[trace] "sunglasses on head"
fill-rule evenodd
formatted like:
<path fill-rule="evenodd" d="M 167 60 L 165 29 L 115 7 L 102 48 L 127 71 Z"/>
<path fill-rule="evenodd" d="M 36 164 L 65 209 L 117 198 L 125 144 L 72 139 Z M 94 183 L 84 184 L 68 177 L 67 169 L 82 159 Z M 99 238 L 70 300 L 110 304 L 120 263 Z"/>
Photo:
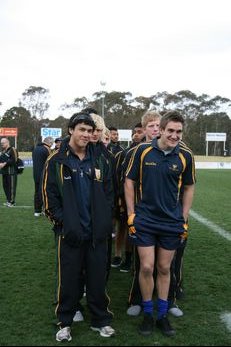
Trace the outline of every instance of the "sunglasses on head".
<path fill-rule="evenodd" d="M 81 114 L 76 114 L 76 116 L 71 120 L 71 124 L 68 126 L 74 126 L 78 123 L 83 122 L 93 127 L 94 128 L 95 128 L 95 124 L 90 115 L 89 114 L 79 113 Z"/>

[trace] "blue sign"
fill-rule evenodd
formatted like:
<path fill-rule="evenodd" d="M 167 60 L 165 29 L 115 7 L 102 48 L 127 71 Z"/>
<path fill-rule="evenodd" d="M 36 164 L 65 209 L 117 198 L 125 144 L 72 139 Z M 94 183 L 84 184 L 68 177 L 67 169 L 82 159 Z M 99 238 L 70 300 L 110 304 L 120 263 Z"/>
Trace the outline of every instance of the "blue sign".
<path fill-rule="evenodd" d="M 62 129 L 60 128 L 41 128 L 41 136 L 43 141 L 44 139 L 44 138 L 48 137 L 52 137 L 54 139 L 61 137 L 62 137 Z"/>

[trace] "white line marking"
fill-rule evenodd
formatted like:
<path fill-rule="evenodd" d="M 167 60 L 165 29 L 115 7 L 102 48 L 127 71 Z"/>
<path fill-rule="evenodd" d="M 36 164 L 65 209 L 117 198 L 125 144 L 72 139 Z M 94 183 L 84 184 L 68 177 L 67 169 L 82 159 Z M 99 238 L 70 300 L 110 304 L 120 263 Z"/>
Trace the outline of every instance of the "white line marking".
<path fill-rule="evenodd" d="M 220 316 L 221 321 L 225 324 L 227 329 L 231 332 L 231 313 L 222 313 Z"/>
<path fill-rule="evenodd" d="M 9 208 L 15 209 L 16 208 L 20 208 L 27 209 L 28 208 L 29 209 L 34 207 L 32 206 L 21 206 L 19 205 L 17 206 L 18 205 L 11 207 L 4 206 L 0 206 L 0 208 L 11 209 Z"/>
<path fill-rule="evenodd" d="M 212 230 L 228 240 L 231 241 L 231 233 L 220 227 L 216 224 L 210 221 L 199 214 L 192 210 L 190 210 L 190 216 L 191 216 L 199 222 Z"/>

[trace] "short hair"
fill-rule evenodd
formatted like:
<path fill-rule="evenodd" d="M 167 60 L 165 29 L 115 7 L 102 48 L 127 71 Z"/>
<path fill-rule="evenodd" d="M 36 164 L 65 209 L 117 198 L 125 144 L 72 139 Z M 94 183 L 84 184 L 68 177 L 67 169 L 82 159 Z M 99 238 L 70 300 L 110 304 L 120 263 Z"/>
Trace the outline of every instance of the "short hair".
<path fill-rule="evenodd" d="M 54 142 L 57 143 L 58 142 L 62 142 L 62 138 L 56 138 Z"/>
<path fill-rule="evenodd" d="M 43 143 L 47 144 L 48 146 L 52 146 L 54 142 L 54 141 L 53 137 L 49 136 L 45 138 L 44 137 Z"/>
<path fill-rule="evenodd" d="M 95 110 L 95 109 L 91 107 L 88 107 L 82 110 L 83 114 L 84 113 L 90 114 L 88 115 L 94 114 L 98 114 L 97 110 Z"/>
<path fill-rule="evenodd" d="M 81 113 L 77 113 L 73 114 L 69 121 L 68 126 L 68 131 L 69 133 L 69 128 L 72 129 L 74 129 L 76 125 L 82 123 L 91 126 L 95 131 L 95 124 L 92 118 L 88 113 L 80 112 Z"/>
<path fill-rule="evenodd" d="M 116 127 L 112 126 L 108 128 L 110 131 L 118 131 L 118 129 Z"/>
<path fill-rule="evenodd" d="M 142 128 L 143 127 L 141 122 L 137 123 L 134 127 L 134 129 L 137 128 Z"/>
<path fill-rule="evenodd" d="M 5 137 L 2 137 L 0 140 L 0 141 L 4 140 L 10 144 L 10 142 L 9 138 Z"/>
<path fill-rule="evenodd" d="M 157 111 L 151 110 L 145 112 L 141 119 L 141 123 L 144 129 L 150 121 L 155 121 L 162 118 L 161 117 L 161 116 Z"/>
<path fill-rule="evenodd" d="M 164 114 L 161 119 L 160 123 L 160 127 L 161 129 L 165 129 L 168 123 L 172 121 L 173 122 L 178 122 L 182 124 L 184 127 L 185 120 L 181 113 L 179 111 L 175 111 L 169 111 Z"/>

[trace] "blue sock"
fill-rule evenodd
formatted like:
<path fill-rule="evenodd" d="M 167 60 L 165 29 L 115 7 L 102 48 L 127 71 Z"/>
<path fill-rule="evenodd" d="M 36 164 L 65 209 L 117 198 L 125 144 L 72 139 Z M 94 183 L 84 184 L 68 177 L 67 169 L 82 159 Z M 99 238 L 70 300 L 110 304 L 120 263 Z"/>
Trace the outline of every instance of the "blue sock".
<path fill-rule="evenodd" d="M 168 302 L 167 300 L 163 300 L 158 298 L 157 303 L 158 310 L 157 317 L 158 320 L 162 318 L 163 316 L 167 314 L 168 308 Z"/>
<path fill-rule="evenodd" d="M 168 311 L 174 303 L 174 300 L 168 300 Z"/>
<path fill-rule="evenodd" d="M 149 301 L 142 301 L 143 310 L 145 314 L 149 314 L 149 315 L 153 316 L 153 301 L 151 300 L 147 300 Z"/>

